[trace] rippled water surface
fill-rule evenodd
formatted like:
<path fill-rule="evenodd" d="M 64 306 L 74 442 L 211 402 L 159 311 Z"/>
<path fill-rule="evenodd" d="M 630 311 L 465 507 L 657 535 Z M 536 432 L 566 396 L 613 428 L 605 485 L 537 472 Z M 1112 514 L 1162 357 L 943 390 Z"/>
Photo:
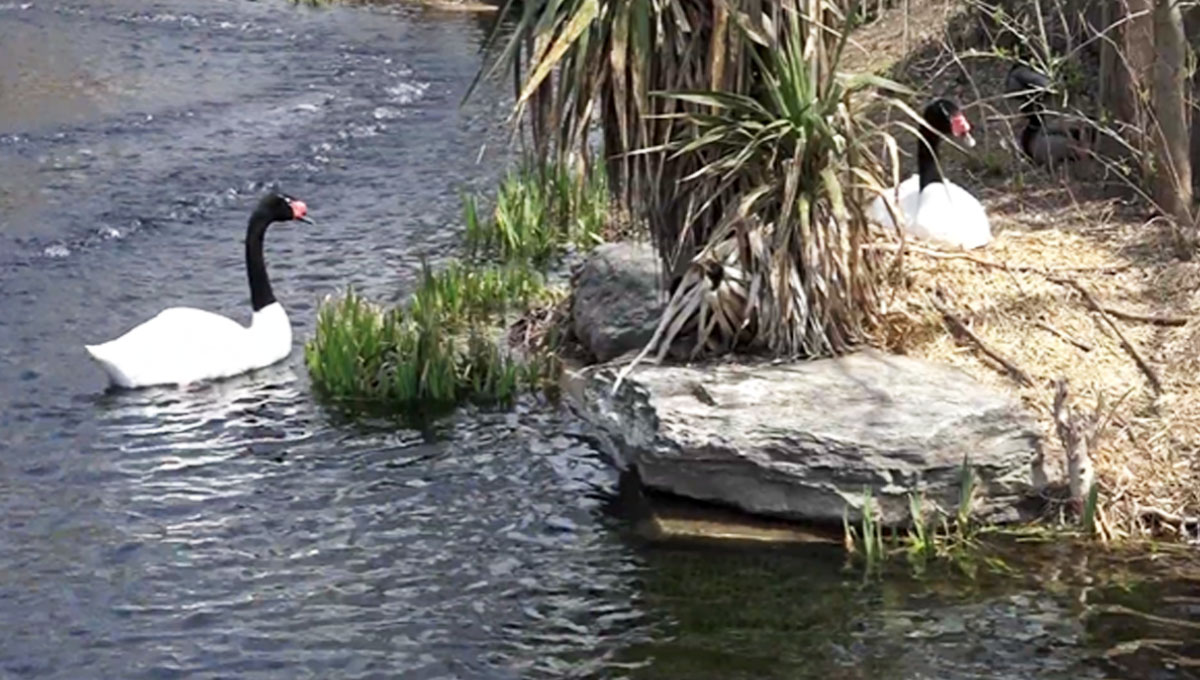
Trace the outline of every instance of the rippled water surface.
<path fill-rule="evenodd" d="M 1200 586 L 1194 578 L 1146 565 L 1103 567 L 1112 577 L 1098 584 L 1077 555 L 1057 555 L 1065 569 L 996 583 L 938 578 L 865 588 L 829 549 L 737 551 L 643 545 L 618 510 L 618 481 L 576 422 L 550 405 L 526 404 L 514 414 L 461 413 L 425 434 L 333 422 L 312 400 L 299 351 L 281 366 L 202 388 L 105 394 L 102 375 L 85 357 L 81 344 L 111 338 L 170 303 L 198 306 L 245 319 L 249 312 L 240 245 L 246 216 L 257 196 L 273 182 L 307 201 L 318 226 L 275 226 L 266 253 L 277 294 L 292 314 L 298 346 L 311 331 L 316 299 L 350 283 L 379 298 L 396 299 L 406 291 L 422 258 L 453 254 L 461 190 L 490 188 L 504 163 L 506 88 L 492 85 L 464 109 L 457 106 L 476 69 L 486 18 L 397 7 L 309 9 L 274 0 L 30 0 L 0 6 L 0 678 L 508 678 L 547 677 L 732 678 L 871 678 L 1188 677 L 1199 651 L 1179 622 L 1200 617 Z M 1159 647 L 1128 648 L 1144 638 Z"/>

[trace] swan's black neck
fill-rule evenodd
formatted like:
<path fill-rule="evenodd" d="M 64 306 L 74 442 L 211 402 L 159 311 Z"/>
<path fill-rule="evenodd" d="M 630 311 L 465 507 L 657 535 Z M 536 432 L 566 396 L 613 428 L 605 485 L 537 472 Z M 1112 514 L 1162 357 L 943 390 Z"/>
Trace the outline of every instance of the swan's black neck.
<path fill-rule="evenodd" d="M 939 135 L 933 129 L 923 128 L 921 134 L 921 139 L 918 143 L 918 158 L 919 190 L 923 190 L 929 184 L 944 181 L 937 159 L 937 151 L 941 140 Z"/>
<path fill-rule="evenodd" d="M 1026 125 L 1021 133 L 1020 144 L 1023 151 L 1032 158 L 1032 146 L 1036 137 L 1043 132 L 1044 125 L 1043 114 L 1044 109 L 1039 102 L 1032 100 L 1021 106 L 1021 110 L 1026 116 Z"/>
<path fill-rule="evenodd" d="M 252 214 L 248 224 L 245 242 L 246 261 L 253 311 L 258 312 L 276 301 L 274 296 L 265 265 L 263 250 L 265 232 L 273 219 L 268 212 L 259 210 Z"/>

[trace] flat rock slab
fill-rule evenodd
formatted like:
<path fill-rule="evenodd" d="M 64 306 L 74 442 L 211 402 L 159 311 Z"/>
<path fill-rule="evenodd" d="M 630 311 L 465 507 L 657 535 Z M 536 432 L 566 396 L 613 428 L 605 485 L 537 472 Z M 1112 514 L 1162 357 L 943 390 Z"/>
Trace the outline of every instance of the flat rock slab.
<path fill-rule="evenodd" d="M 974 470 L 977 487 L 973 515 L 986 522 L 1012 522 L 1030 518 L 1027 502 L 1040 461 L 1040 440 L 1034 419 L 1013 398 L 984 386 L 957 369 L 910 358 L 867 352 L 836 359 L 780 364 L 715 364 L 703 366 L 639 366 L 612 394 L 617 368 L 587 368 L 575 377 L 574 401 L 620 467 L 635 468 L 645 486 L 691 498 L 728 505 L 751 513 L 796 520 L 839 524 L 847 511 L 851 521 L 859 521 L 867 489 L 884 525 L 895 526 L 909 523 L 909 492 L 924 493 L 926 505 L 954 513 L 958 505 L 964 455 Z"/>

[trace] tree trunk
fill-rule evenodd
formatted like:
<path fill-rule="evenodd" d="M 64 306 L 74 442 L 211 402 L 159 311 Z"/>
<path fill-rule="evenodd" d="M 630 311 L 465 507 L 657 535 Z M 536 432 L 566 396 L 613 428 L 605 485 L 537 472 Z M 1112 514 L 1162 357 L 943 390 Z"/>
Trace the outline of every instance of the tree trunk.
<path fill-rule="evenodd" d="M 1109 29 L 1113 24 L 1117 14 L 1114 0 L 1102 0 L 1098 30 L 1104 33 L 1099 41 L 1100 49 L 1099 102 L 1109 110 L 1115 110 L 1114 84 L 1118 82 L 1118 65 L 1116 48 L 1121 34 L 1121 29 Z"/>
<path fill-rule="evenodd" d="M 1152 72 L 1154 123 L 1149 130 L 1151 147 L 1154 151 L 1154 167 L 1153 182 L 1154 196 L 1160 207 L 1174 222 L 1177 230 L 1177 248 L 1181 257 L 1190 257 L 1196 245 L 1196 236 L 1191 217 L 1192 185 L 1190 158 L 1190 128 L 1188 118 L 1189 85 L 1186 68 L 1188 49 L 1178 0 L 1155 0 L 1154 15 L 1154 56 Z"/>
<path fill-rule="evenodd" d="M 1192 168 L 1200 167 L 1200 116 L 1195 115 L 1191 107 L 1188 108 L 1191 115 L 1191 149 L 1190 160 Z M 1200 69 L 1198 68 L 1193 76 L 1191 86 L 1192 90 L 1192 106 L 1195 106 L 1196 94 L 1200 92 Z M 1200 179 L 1200 174 L 1193 172 L 1193 196 L 1200 188 L 1196 186 Z"/>
<path fill-rule="evenodd" d="M 1141 153 L 1148 150 L 1145 144 L 1146 135 L 1140 133 L 1146 130 L 1150 72 L 1155 57 L 1154 38 L 1154 0 L 1119 0 L 1120 10 L 1119 16 L 1122 20 L 1116 71 L 1118 85 L 1112 93 L 1112 108 L 1119 119 L 1133 126 L 1136 132 L 1130 140 Z"/>
<path fill-rule="evenodd" d="M 1200 69 L 1195 69 L 1192 76 L 1190 101 L 1188 111 L 1191 118 L 1191 163 L 1193 170 L 1193 194 L 1200 189 L 1197 185 L 1200 180 L 1200 173 L 1195 172 L 1195 168 L 1200 167 L 1200 116 L 1196 115 L 1193 107 L 1197 106 L 1197 95 L 1200 91 Z M 1200 36 L 1200 7 L 1194 6 L 1184 10 L 1184 34 L 1191 37 L 1192 45 L 1192 51 L 1200 55 L 1200 40 L 1195 36 Z"/>

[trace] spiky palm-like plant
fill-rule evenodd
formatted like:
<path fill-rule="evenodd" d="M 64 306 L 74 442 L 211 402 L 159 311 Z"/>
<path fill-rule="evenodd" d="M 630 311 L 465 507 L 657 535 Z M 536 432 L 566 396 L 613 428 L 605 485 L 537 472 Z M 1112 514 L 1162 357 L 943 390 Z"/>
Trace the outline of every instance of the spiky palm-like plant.
<path fill-rule="evenodd" d="M 549 0 L 524 3 L 508 40 L 492 67 L 512 66 L 518 85 L 517 114 L 528 117 L 538 152 L 588 156 L 587 131 L 594 120 L 601 122 L 610 184 L 617 197 L 648 223 L 675 291 L 653 344 L 665 350 L 677 336 L 694 332 L 698 351 L 757 344 L 777 354 L 818 356 L 845 352 L 862 339 L 876 320 L 878 270 L 861 252 L 869 231 L 861 207 L 883 174 L 870 147 L 881 139 L 894 151 L 895 141 L 857 115 L 873 88 L 899 92 L 900 86 L 872 77 L 845 77 L 837 72 L 854 0 Z"/>

